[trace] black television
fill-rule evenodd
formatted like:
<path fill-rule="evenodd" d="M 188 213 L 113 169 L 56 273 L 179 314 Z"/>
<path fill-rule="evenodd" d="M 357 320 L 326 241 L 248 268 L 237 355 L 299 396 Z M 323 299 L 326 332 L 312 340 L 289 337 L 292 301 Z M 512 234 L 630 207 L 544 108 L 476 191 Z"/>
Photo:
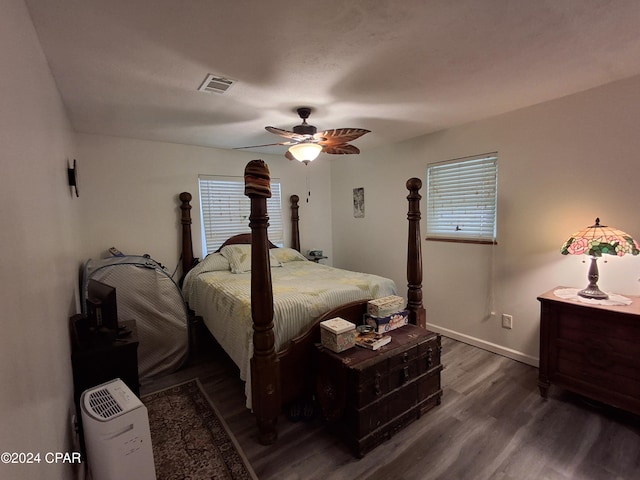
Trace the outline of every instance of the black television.
<path fill-rule="evenodd" d="M 86 302 L 87 310 L 87 315 L 89 322 L 89 327 L 98 331 L 104 331 L 117 332 L 118 328 L 118 318 L 117 309 L 116 288 L 105 283 L 89 278 L 87 286 L 87 297 Z"/>

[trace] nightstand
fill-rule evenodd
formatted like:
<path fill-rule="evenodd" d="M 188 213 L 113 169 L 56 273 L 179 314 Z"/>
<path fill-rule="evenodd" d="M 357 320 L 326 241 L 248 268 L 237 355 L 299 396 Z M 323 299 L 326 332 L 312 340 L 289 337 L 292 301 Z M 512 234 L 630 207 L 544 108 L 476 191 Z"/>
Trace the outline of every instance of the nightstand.
<path fill-rule="evenodd" d="M 442 391 L 440 373 L 443 368 L 440 361 L 441 351 L 441 336 L 413 325 L 407 325 L 388 333 L 392 338 L 391 342 L 376 351 L 355 347 L 338 354 L 317 344 L 317 394 L 324 418 L 332 429 L 337 431 L 352 449 L 356 456 L 361 457 L 441 402 Z"/>

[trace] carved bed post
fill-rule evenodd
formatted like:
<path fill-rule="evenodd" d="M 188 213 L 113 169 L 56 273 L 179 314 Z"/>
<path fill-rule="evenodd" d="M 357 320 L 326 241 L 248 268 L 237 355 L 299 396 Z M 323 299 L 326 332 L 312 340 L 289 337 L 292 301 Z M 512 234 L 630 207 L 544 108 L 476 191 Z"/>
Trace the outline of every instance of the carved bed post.
<path fill-rule="evenodd" d="M 408 237 L 407 265 L 408 297 L 409 322 L 423 328 L 426 328 L 426 312 L 423 306 L 422 285 L 422 263 L 421 248 L 420 225 L 421 214 L 420 213 L 420 201 L 422 197 L 419 193 L 422 183 L 419 178 L 411 178 L 407 181 L 406 186 L 410 193 L 407 197 L 408 201 L 408 212 L 407 217 L 409 222 Z"/>
<path fill-rule="evenodd" d="M 251 308 L 254 331 L 253 335 L 254 351 L 251 361 L 252 397 L 253 408 L 257 421 L 260 443 L 267 445 L 274 443 L 277 438 L 276 425 L 281 406 L 280 399 L 281 394 L 278 361 L 274 347 L 273 318 L 273 296 L 267 233 L 268 219 L 266 199 L 271 197 L 269 168 L 263 160 L 253 160 L 245 167 L 245 195 L 251 199 L 250 227 L 252 232 L 251 249 Z"/>
<path fill-rule="evenodd" d="M 180 210 L 181 208 L 182 240 L 182 279 L 193 266 L 194 260 L 192 242 L 191 224 L 192 222 L 190 213 L 191 207 L 190 202 L 192 198 L 191 194 L 187 192 L 182 192 L 179 196 L 181 203 Z"/>
<path fill-rule="evenodd" d="M 299 220 L 299 204 L 298 206 L 299 199 L 298 195 L 290 195 L 291 211 L 291 215 L 292 241 L 291 248 L 292 248 L 300 252 Z"/>

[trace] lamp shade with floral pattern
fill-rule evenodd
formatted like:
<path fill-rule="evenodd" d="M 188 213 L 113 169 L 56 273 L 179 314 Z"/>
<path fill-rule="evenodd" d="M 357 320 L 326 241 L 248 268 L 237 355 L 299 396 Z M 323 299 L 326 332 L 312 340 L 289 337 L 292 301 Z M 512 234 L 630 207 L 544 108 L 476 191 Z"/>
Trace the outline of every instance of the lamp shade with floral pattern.
<path fill-rule="evenodd" d="M 589 286 L 577 294 L 587 298 L 605 299 L 609 296 L 598 289 L 597 283 L 598 277 L 597 258 L 606 255 L 622 256 L 626 254 L 635 255 L 640 254 L 640 244 L 628 234 L 620 230 L 600 224 L 600 219 L 596 218 L 595 224 L 573 234 L 562 246 L 561 251 L 562 255 L 578 255 L 583 254 L 591 257 L 591 264 L 588 275 Z"/>

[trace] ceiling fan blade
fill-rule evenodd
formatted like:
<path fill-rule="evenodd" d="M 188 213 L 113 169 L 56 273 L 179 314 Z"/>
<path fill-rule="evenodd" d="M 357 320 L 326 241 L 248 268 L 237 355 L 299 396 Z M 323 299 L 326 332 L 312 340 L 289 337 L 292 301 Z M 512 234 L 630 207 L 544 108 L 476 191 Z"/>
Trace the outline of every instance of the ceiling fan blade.
<path fill-rule="evenodd" d="M 322 152 L 329 154 L 336 154 L 340 155 L 345 154 L 359 154 L 360 152 L 359 148 L 349 144 L 345 143 L 341 143 L 339 144 L 332 144 L 324 145 Z"/>
<path fill-rule="evenodd" d="M 256 146 L 257 147 L 275 145 L 293 145 L 303 143 L 314 143 L 323 146 L 322 152 L 330 154 L 360 154 L 360 149 L 348 143 L 370 132 L 370 130 L 358 128 L 345 128 L 331 129 L 320 132 L 317 131 L 315 126 L 307 124 L 306 120 L 312 110 L 304 106 L 297 110 L 299 115 L 303 120 L 302 124 L 295 126 L 292 131 L 282 129 L 277 127 L 270 126 L 264 127 L 267 131 L 290 140 L 287 142 Z M 288 151 L 283 155 L 290 160 L 295 159 L 291 153 Z"/>
<path fill-rule="evenodd" d="M 347 143 L 360 137 L 365 134 L 370 132 L 369 130 L 357 128 L 340 128 L 338 129 L 332 129 L 319 132 L 314 135 L 315 139 L 320 139 L 321 144 L 327 143 L 328 144 Z"/>
<path fill-rule="evenodd" d="M 248 146 L 240 147 L 235 147 L 232 149 L 245 149 L 263 147 L 271 146 L 292 145 L 298 142 L 281 142 L 279 143 L 275 143 L 259 145 Z"/>
<path fill-rule="evenodd" d="M 297 142 L 301 142 L 309 139 L 311 137 L 308 135 L 303 135 L 293 132 L 275 127 L 268 126 L 264 128 L 269 132 L 286 138 L 289 138 Z"/>

